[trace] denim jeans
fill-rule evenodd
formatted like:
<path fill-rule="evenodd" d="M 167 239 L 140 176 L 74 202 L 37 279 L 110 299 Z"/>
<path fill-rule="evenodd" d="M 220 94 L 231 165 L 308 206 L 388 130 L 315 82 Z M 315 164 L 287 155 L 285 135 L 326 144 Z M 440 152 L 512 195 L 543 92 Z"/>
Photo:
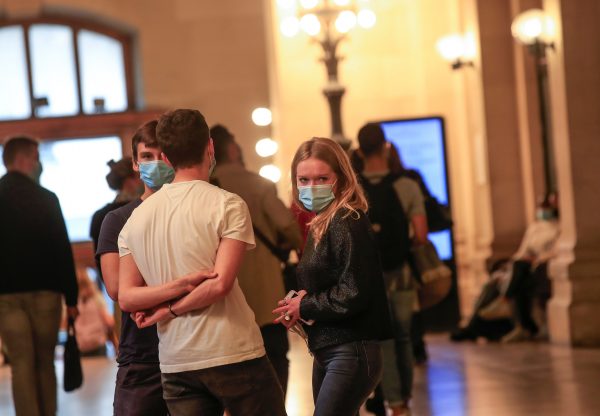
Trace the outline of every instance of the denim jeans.
<path fill-rule="evenodd" d="M 282 416 L 286 415 L 282 390 L 272 366 L 267 357 L 259 358 L 232 364 L 191 371 L 162 374 L 163 394 L 169 411 L 172 416 L 222 416 L 226 407 L 230 416 Z"/>
<path fill-rule="evenodd" d="M 168 413 L 166 404 L 163 398 L 163 394 L 161 382 L 161 373 L 158 363 L 131 363 L 119 367 L 117 372 L 114 401 L 113 406 L 115 416 L 166 416 Z"/>
<path fill-rule="evenodd" d="M 382 384 L 383 395 L 390 405 L 398 405 L 410 399 L 412 393 L 413 375 L 413 354 L 410 333 L 413 303 L 415 294 L 412 289 L 387 293 L 391 311 L 394 339 L 382 342 L 384 365 Z"/>
<path fill-rule="evenodd" d="M 314 416 L 351 416 L 358 415 L 360 406 L 364 402 L 380 380 L 382 372 L 382 356 L 380 344 L 376 341 L 358 341 L 324 348 L 314 352 L 312 383 L 313 387 L 313 397 L 315 404 Z"/>
<path fill-rule="evenodd" d="M 17 416 L 55 416 L 57 407 L 56 390 L 56 380 L 54 362 L 54 352 L 57 341 L 61 315 L 61 294 L 50 291 L 29 292 L 0 295 L 0 337 L 5 345 L 12 372 L 12 393 Z"/>

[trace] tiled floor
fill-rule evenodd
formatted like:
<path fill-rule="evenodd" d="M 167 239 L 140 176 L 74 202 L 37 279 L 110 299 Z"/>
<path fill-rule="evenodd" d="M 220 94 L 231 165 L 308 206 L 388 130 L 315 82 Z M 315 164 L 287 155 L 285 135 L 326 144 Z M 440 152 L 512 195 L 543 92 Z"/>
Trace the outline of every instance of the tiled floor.
<path fill-rule="evenodd" d="M 540 344 L 502 345 L 450 344 L 444 336 L 429 337 L 430 363 L 416 369 L 413 408 L 413 416 L 460 416 L 464 415 L 487 416 L 555 415 L 576 416 L 600 415 L 600 350 L 571 349 Z M 114 377 L 116 369 L 112 360 L 100 358 L 89 358 L 84 361 L 85 386 L 74 393 L 59 392 L 59 415 L 69 416 L 73 415 L 98 416 L 111 414 Z M 289 416 L 307 416 L 312 414 L 312 397 L 310 385 L 311 361 L 304 343 L 294 336 L 291 357 L 291 377 L 287 403 Z M 10 372 L 6 366 L 0 369 L 0 415 L 14 416 L 10 392 Z M 57 361 L 57 374 L 62 372 L 61 363 Z M 363 411 L 361 415 L 369 414 Z"/>

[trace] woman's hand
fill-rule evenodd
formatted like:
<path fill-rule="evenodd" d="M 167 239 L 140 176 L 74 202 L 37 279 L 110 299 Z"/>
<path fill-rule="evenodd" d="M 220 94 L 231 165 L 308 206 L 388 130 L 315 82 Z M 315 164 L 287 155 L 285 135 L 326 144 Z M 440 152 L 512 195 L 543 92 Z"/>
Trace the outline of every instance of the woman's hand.
<path fill-rule="evenodd" d="M 279 307 L 273 310 L 273 314 L 279 315 L 274 321 L 274 323 L 281 323 L 288 329 L 295 325 L 300 318 L 300 303 L 302 298 L 308 293 L 304 290 L 299 291 L 297 296 L 290 299 L 284 299 L 278 302 Z"/>
<path fill-rule="evenodd" d="M 186 275 L 181 278 L 183 284 L 188 293 L 192 291 L 205 280 L 215 278 L 219 275 L 213 271 L 199 271 L 197 272 L 193 272 Z"/>

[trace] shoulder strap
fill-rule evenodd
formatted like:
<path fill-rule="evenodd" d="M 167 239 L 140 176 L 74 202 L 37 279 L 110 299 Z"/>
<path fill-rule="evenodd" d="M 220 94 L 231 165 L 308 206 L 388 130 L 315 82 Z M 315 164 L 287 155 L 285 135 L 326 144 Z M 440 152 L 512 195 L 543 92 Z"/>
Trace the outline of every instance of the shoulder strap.
<path fill-rule="evenodd" d="M 277 258 L 282 262 L 286 262 L 289 256 L 289 252 L 285 252 L 273 244 L 257 227 L 253 225 L 254 234 L 258 237 L 265 246 L 269 249 L 273 256 Z"/>

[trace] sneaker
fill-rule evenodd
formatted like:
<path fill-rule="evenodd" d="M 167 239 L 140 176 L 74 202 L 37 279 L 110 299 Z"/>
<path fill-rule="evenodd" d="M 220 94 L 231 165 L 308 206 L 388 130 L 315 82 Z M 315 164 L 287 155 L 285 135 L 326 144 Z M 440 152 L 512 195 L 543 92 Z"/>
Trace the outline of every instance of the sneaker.
<path fill-rule="evenodd" d="M 478 314 L 482 319 L 489 320 L 501 319 L 508 318 L 512 318 L 512 311 L 511 306 L 509 302 L 506 298 L 501 296 L 497 298 L 485 307 L 480 310 Z"/>
<path fill-rule="evenodd" d="M 519 326 L 516 326 L 515 329 L 503 337 L 502 336 L 501 343 L 511 343 L 527 341 L 533 339 L 533 335 L 530 331 L 526 330 Z"/>

